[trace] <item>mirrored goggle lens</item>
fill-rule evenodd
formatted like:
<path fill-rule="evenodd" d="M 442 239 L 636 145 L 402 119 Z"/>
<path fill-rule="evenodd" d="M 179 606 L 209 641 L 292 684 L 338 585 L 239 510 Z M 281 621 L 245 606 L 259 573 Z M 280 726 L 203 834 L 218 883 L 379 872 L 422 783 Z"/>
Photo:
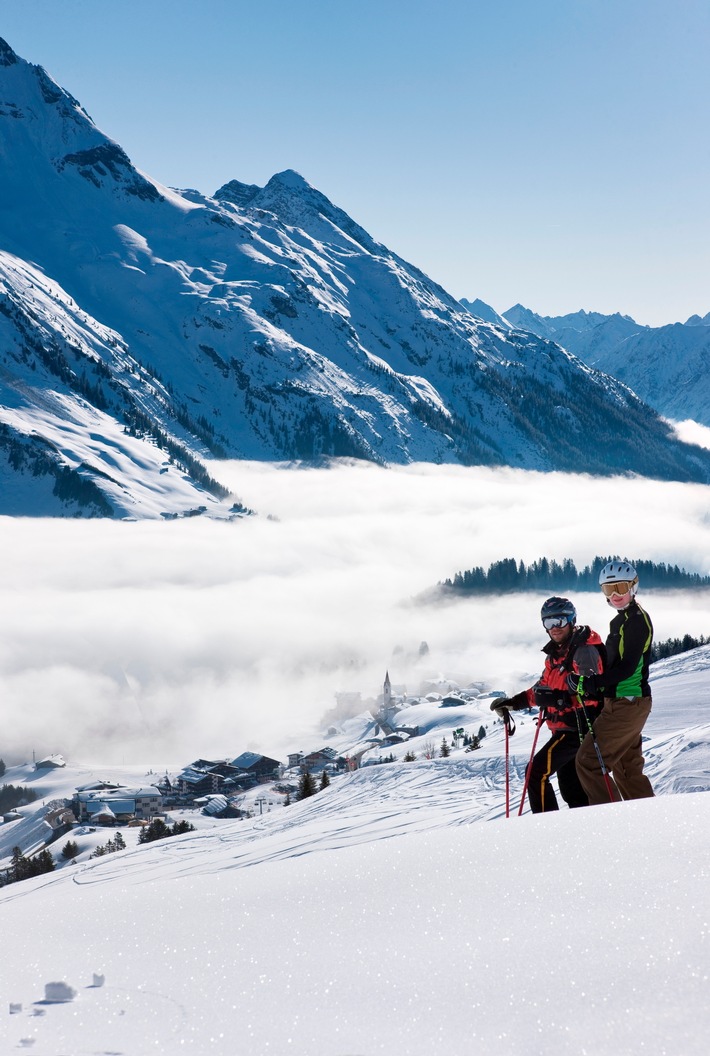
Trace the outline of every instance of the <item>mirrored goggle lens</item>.
<path fill-rule="evenodd" d="M 544 628 L 548 630 L 558 627 L 565 627 L 570 621 L 569 617 L 564 615 L 557 616 L 547 617 L 542 620 Z"/>
<path fill-rule="evenodd" d="M 605 583 L 601 585 L 602 592 L 606 597 L 610 598 L 614 595 L 623 596 L 629 593 L 633 585 L 630 581 L 619 581 L 621 582 L 609 583 Z"/>

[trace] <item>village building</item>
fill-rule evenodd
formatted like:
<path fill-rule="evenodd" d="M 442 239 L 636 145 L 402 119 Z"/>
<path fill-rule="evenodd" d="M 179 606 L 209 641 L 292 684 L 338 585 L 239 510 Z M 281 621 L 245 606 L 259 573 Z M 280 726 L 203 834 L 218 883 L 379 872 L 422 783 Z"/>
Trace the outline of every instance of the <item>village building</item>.
<path fill-rule="evenodd" d="M 247 751 L 231 761 L 231 765 L 244 771 L 248 774 L 256 778 L 259 782 L 278 778 L 282 766 L 281 762 L 260 754 Z"/>
<path fill-rule="evenodd" d="M 66 767 L 66 762 L 61 755 L 56 754 L 54 755 L 47 756 L 40 760 L 35 762 L 35 770 L 46 769 L 53 769 Z"/>
<path fill-rule="evenodd" d="M 102 823 L 126 823 L 134 818 L 149 821 L 163 813 L 163 802 L 161 793 L 153 785 L 144 788 L 132 789 L 122 787 L 113 789 L 78 791 L 72 802 L 75 816 L 82 822 L 98 822 L 101 817 L 107 819 Z"/>
<path fill-rule="evenodd" d="M 200 759 L 187 766 L 176 778 L 175 789 L 180 797 L 191 799 L 217 794 L 229 794 L 247 789 L 257 782 L 256 777 L 240 767 L 225 761 L 212 761 Z"/>
<path fill-rule="evenodd" d="M 322 770 L 327 768 L 336 769 L 338 764 L 338 755 L 331 747 L 326 747 L 315 751 L 311 752 L 303 758 L 301 765 L 310 771 L 315 770 Z"/>

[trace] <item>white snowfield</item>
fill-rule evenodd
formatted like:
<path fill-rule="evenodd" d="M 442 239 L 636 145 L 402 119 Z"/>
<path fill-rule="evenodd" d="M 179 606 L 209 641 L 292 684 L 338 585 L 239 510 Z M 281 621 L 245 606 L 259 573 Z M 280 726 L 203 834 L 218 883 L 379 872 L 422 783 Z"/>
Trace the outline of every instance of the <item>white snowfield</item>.
<path fill-rule="evenodd" d="M 115 854 L 0 890 L 4 949 L 0 1012 L 0 1053 L 28 1050 L 39 1056 L 120 1056 L 296 1053 L 311 1056 L 465 1056 L 478 1052 L 510 1056 L 705 1055 L 710 1019 L 710 649 L 705 648 L 654 665 L 654 711 L 646 731 L 647 770 L 657 793 L 656 799 L 537 816 L 516 814 L 535 723 L 523 714 L 511 744 L 511 819 L 505 819 L 503 730 L 492 722 L 480 750 L 438 759 L 365 767 L 309 799 L 244 822 L 208 821 L 194 833 Z M 64 788 L 87 773 L 71 766 L 41 778 Z M 457 719 L 439 708 L 440 725 L 426 732 L 438 742 Z"/>

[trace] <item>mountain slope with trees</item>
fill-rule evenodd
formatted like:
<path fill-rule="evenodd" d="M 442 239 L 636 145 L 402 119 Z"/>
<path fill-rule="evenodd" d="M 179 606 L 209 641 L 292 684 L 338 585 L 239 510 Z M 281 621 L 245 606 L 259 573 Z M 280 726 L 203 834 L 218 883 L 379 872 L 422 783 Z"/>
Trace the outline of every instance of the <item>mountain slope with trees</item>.
<path fill-rule="evenodd" d="M 367 233 L 343 211 L 292 170 L 277 174 L 262 188 L 230 180 L 211 197 L 193 191 L 168 189 L 137 170 L 122 148 L 98 129 L 78 101 L 2 41 L 0 47 L 0 269 L 0 473 L 6 483 L 0 512 L 57 512 L 151 516 L 201 508 L 226 515 L 232 502 L 201 464 L 204 457 L 281 460 L 351 457 L 385 464 L 430 461 L 608 473 L 632 472 L 657 478 L 710 482 L 710 453 L 679 443 L 670 429 L 623 384 L 587 366 L 553 342 L 477 319 L 442 288 Z"/>
<path fill-rule="evenodd" d="M 611 374 L 628 385 L 658 413 L 675 420 L 691 419 L 710 427 L 710 314 L 692 316 L 684 323 L 678 322 L 659 327 L 643 326 L 628 316 L 615 313 L 611 315 L 582 311 L 558 317 L 543 317 L 519 304 L 504 312 L 500 318 L 506 326 L 513 326 L 557 343 L 594 368 Z M 493 310 L 482 302 L 461 301 L 476 316 L 487 320 Z"/>

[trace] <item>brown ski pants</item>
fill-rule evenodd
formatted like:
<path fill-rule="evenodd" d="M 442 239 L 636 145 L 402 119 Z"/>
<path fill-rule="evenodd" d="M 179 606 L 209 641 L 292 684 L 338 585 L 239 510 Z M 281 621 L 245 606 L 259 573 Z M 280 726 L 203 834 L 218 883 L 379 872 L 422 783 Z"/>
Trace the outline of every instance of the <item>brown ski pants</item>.
<path fill-rule="evenodd" d="M 651 710 L 652 702 L 650 697 L 635 697 L 631 699 L 623 698 L 605 698 L 603 710 L 594 723 L 595 736 L 606 770 L 614 775 L 610 783 L 614 800 L 649 798 L 654 795 L 650 782 L 643 772 L 644 760 L 642 753 L 641 732 Z M 576 758 L 577 773 L 591 805 L 609 803 L 611 798 L 608 784 L 603 774 L 591 734 L 587 734 L 581 745 Z"/>

